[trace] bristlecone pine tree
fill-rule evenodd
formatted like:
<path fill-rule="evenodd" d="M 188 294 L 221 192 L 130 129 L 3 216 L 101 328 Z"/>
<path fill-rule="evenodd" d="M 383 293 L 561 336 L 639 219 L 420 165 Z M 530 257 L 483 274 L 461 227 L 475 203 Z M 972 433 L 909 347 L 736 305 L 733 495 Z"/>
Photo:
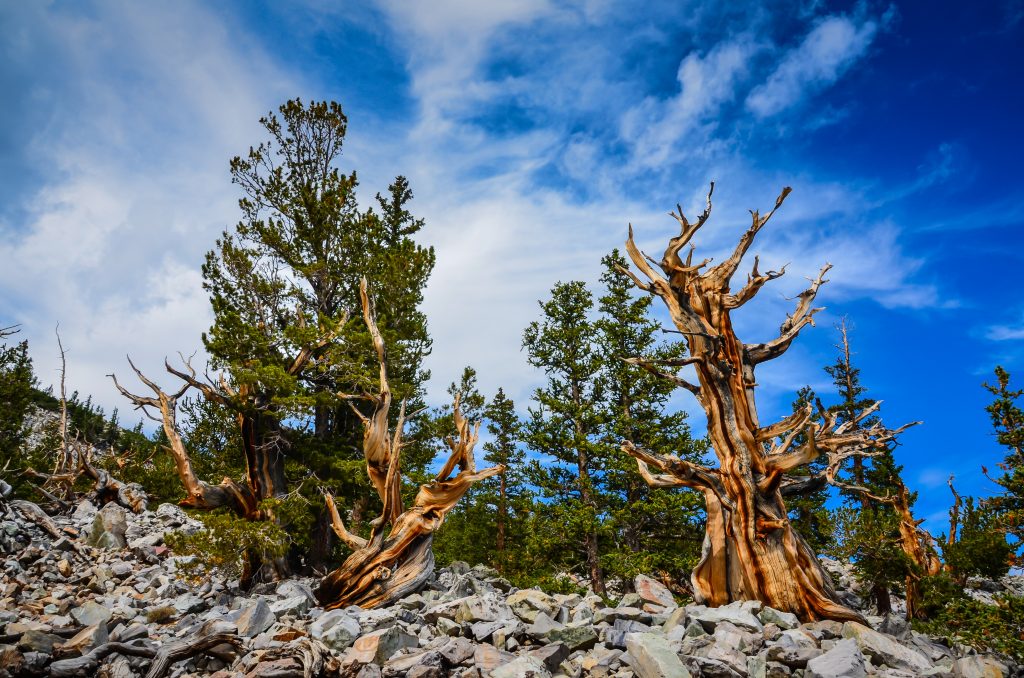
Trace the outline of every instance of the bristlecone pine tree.
<path fill-rule="evenodd" d="M 702 558 L 690 578 L 697 601 L 715 606 L 738 600 L 759 600 L 772 607 L 797 614 L 802 619 L 862 620 L 860 614 L 838 602 L 832 583 L 806 542 L 791 525 L 782 490 L 792 471 L 826 455 L 826 473 L 856 454 L 873 455 L 907 426 L 892 431 L 879 423 L 857 429 L 853 421 L 839 422 L 836 413 L 809 405 L 780 421 L 763 427 L 756 412 L 754 371 L 758 365 L 782 355 L 818 310 L 811 305 L 831 265 L 825 265 L 806 291 L 800 293 L 795 311 L 782 323 L 779 336 L 765 343 L 745 344 L 735 334 L 730 313 L 752 299 L 764 284 L 781 276 L 783 271 L 759 272 L 757 257 L 745 286 L 733 293 L 729 284 L 754 239 L 791 191 L 787 186 L 768 215 L 752 211 L 752 223 L 728 259 L 702 272 L 710 260 L 693 263 L 693 246 L 684 259 L 679 254 L 711 216 L 711 191 L 704 211 L 693 224 L 684 217 L 680 208 L 672 214 L 682 227 L 679 235 L 671 239 L 660 262 L 648 258 L 636 247 L 631 226 L 625 250 L 644 277 L 630 271 L 636 286 L 663 299 L 672 321 L 688 345 L 688 358 L 669 362 L 672 368 L 684 364 L 695 367 L 699 384 L 667 372 L 659 362 L 638 359 L 636 363 L 692 392 L 706 413 L 708 435 L 718 460 L 716 468 L 652 452 L 626 440 L 622 448 L 637 459 L 641 473 L 652 486 L 691 487 L 704 493 L 707 516 Z M 803 445 L 793 445 L 800 432 L 806 435 Z M 867 408 L 860 417 L 870 416 L 875 408 Z"/>
<path fill-rule="evenodd" d="M 410 509 L 402 509 L 400 459 L 403 446 L 402 432 L 406 417 L 405 400 L 401 404 L 395 428 L 390 431 L 388 416 L 393 399 L 388 380 L 385 344 L 375 321 L 364 277 L 360 289 L 364 320 L 370 332 L 379 362 L 379 393 L 362 396 L 373 403 L 373 412 L 369 417 L 352 407 L 364 426 L 363 450 L 368 474 L 383 506 L 380 516 L 371 522 L 370 537 L 365 539 L 347 531 L 330 493 L 325 498 L 335 534 L 354 551 L 340 567 L 325 577 L 317 591 L 317 597 L 327 610 L 356 604 L 366 609 L 386 605 L 421 588 L 433 572 L 434 558 L 431 547 L 434 533 L 449 512 L 472 484 L 502 472 L 501 465 L 476 472 L 473 449 L 478 437 L 479 422 L 473 425 L 462 415 L 457 395 L 452 414 L 459 438 L 449 438 L 450 457 L 433 480 L 421 486 Z M 460 472 L 451 476 L 457 465 Z"/>

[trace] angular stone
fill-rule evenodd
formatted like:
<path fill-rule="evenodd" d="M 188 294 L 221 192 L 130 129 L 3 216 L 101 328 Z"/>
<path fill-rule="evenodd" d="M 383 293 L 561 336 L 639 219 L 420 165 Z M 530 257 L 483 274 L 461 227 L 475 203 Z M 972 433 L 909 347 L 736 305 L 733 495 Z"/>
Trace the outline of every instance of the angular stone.
<path fill-rule="evenodd" d="M 443 662 L 442 656 L 439 652 L 431 650 L 415 652 L 407 654 L 398 654 L 387 661 L 384 668 L 388 672 L 407 676 L 415 666 L 435 667 L 440 668 Z"/>
<path fill-rule="evenodd" d="M 108 641 L 109 636 L 105 622 L 84 628 L 76 635 L 61 644 L 61 648 L 62 652 L 75 652 L 79 654 L 84 654 L 90 650 Z"/>
<path fill-rule="evenodd" d="M 470 623 L 482 621 L 493 621 L 512 618 L 513 614 L 507 605 L 489 596 L 475 595 L 462 599 L 454 620 L 461 623 Z"/>
<path fill-rule="evenodd" d="M 473 657 L 476 645 L 468 639 L 459 637 L 448 640 L 438 651 L 442 656 L 450 665 L 455 666 L 463 663 Z"/>
<path fill-rule="evenodd" d="M 627 649 L 632 661 L 632 667 L 638 678 L 690 678 L 691 674 L 681 661 L 666 639 L 662 636 L 651 633 L 629 634 L 626 641 Z"/>
<path fill-rule="evenodd" d="M 800 668 L 804 668 L 810 660 L 819 656 L 822 654 L 821 650 L 815 647 L 788 647 L 776 645 L 768 648 L 767 660 L 783 664 L 793 669 Z"/>
<path fill-rule="evenodd" d="M 555 618 L 560 606 L 554 597 L 535 589 L 522 589 L 507 596 L 506 603 L 516 616 L 528 623 L 534 622 L 538 613 L 542 612 L 551 618 Z"/>
<path fill-rule="evenodd" d="M 177 527 L 185 524 L 188 520 L 187 514 L 179 506 L 168 503 L 164 503 L 159 505 L 156 511 L 156 517 L 170 527 Z"/>
<path fill-rule="evenodd" d="M 867 674 L 867 663 L 856 642 L 852 639 L 844 639 L 837 642 L 833 647 L 823 654 L 808 661 L 804 674 L 805 678 L 864 678 Z"/>
<path fill-rule="evenodd" d="M 843 626 L 843 637 L 853 639 L 861 650 L 869 653 L 878 661 L 892 667 L 906 669 L 912 672 L 924 672 L 931 668 L 931 662 L 922 654 L 898 642 L 887 636 L 856 622 L 847 622 Z"/>
<path fill-rule="evenodd" d="M 292 580 L 286 580 L 279 584 L 276 590 L 278 596 L 285 599 L 301 596 L 306 598 L 309 602 L 311 607 L 315 606 L 317 601 L 310 587 L 303 582 Z"/>
<path fill-rule="evenodd" d="M 568 647 L 570 652 L 575 652 L 579 650 L 587 650 L 593 647 L 596 643 L 598 639 L 597 633 L 592 625 L 588 624 L 569 626 L 553 629 L 545 634 L 545 640 L 549 643 L 563 643 Z"/>
<path fill-rule="evenodd" d="M 1009 675 L 1009 669 L 1002 663 L 990 656 L 974 655 L 960 658 L 957 662 L 957 666 L 961 675 L 965 678 L 1003 678 Z"/>
<path fill-rule="evenodd" d="M 738 603 L 731 603 L 727 605 L 713 608 L 697 609 L 693 617 L 710 633 L 719 622 L 726 621 L 736 626 L 760 633 L 763 629 L 763 625 L 749 610 L 743 607 Z"/>
<path fill-rule="evenodd" d="M 646 575 L 640 574 L 634 580 L 634 585 L 636 592 L 643 601 L 657 605 L 666 608 L 673 608 L 677 606 L 670 590 L 660 582 Z"/>
<path fill-rule="evenodd" d="M 490 645 L 478 645 L 475 649 L 473 657 L 473 661 L 476 669 L 486 675 L 490 671 L 501 665 L 511 662 L 516 656 L 499 650 Z"/>
<path fill-rule="evenodd" d="M 492 678 L 551 678 L 552 674 L 547 668 L 541 659 L 530 655 L 522 655 L 507 663 L 500 665 L 493 669 L 489 675 Z"/>
<path fill-rule="evenodd" d="M 571 653 L 570 649 L 563 643 L 557 642 L 545 645 L 540 648 L 530 651 L 529 655 L 541 660 L 545 667 L 550 671 L 554 672 L 560 664 L 568 658 Z"/>
<path fill-rule="evenodd" d="M 203 598 L 191 592 L 187 592 L 179 596 L 174 600 L 173 604 L 178 613 L 182 615 L 192 612 L 198 612 L 205 608 L 206 602 Z"/>
<path fill-rule="evenodd" d="M 297 617 L 305 613 L 310 608 L 310 601 L 305 595 L 298 595 L 273 602 L 270 607 L 277 618 L 280 618 L 286 615 Z"/>
<path fill-rule="evenodd" d="M 310 636 L 322 642 L 331 649 L 340 652 L 346 650 L 358 637 L 360 633 L 360 624 L 344 610 L 334 609 L 326 612 L 316 619 L 309 627 Z"/>
<path fill-rule="evenodd" d="M 62 637 L 39 630 L 30 630 L 23 633 L 20 638 L 17 645 L 18 649 L 26 653 L 34 652 L 41 653 L 45 655 L 52 655 L 55 644 L 58 645 L 63 641 Z"/>
<path fill-rule="evenodd" d="M 764 625 L 773 624 L 784 630 L 796 628 L 801 624 L 797 616 L 791 613 L 781 611 L 768 607 L 764 607 L 761 611 L 758 616 L 759 621 Z"/>
<path fill-rule="evenodd" d="M 248 638 L 252 638 L 266 630 L 276 621 L 276 617 L 267 602 L 262 598 L 258 598 L 255 603 L 248 606 L 242 613 L 236 622 L 239 635 Z"/>
<path fill-rule="evenodd" d="M 126 513 L 118 504 L 108 503 L 96 515 L 92 523 L 87 541 L 90 546 L 106 549 L 121 549 L 127 546 L 125 535 L 127 527 Z"/>
<path fill-rule="evenodd" d="M 402 648 L 414 648 L 418 646 L 418 638 L 396 627 L 390 627 L 369 633 L 357 638 L 348 654 L 360 663 L 371 663 L 382 664 Z"/>
<path fill-rule="evenodd" d="M 73 608 L 70 613 L 76 622 L 83 626 L 90 626 L 101 623 L 106 623 L 111 618 L 112 614 L 110 609 L 93 601 L 88 601 L 79 607 Z"/>

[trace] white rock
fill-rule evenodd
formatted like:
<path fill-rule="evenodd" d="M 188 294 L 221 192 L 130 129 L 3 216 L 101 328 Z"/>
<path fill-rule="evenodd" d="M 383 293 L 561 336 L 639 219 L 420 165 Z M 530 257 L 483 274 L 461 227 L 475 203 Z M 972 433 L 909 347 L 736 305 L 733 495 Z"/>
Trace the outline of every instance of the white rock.
<path fill-rule="evenodd" d="M 666 639 L 662 636 L 651 633 L 634 633 L 628 635 L 626 641 L 627 650 L 632 661 L 632 667 L 638 678 L 691 678 L 691 674 L 683 664 Z"/>
<path fill-rule="evenodd" d="M 805 678 L 862 678 L 867 675 L 866 661 L 855 640 L 849 638 L 837 642 L 834 647 L 823 654 L 808 661 L 805 673 Z"/>

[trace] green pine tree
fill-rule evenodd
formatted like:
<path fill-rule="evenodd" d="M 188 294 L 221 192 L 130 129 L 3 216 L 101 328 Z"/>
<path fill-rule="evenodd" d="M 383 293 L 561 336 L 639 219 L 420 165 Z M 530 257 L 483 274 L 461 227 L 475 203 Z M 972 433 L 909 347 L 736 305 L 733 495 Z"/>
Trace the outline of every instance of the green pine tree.
<path fill-rule="evenodd" d="M 984 387 L 996 398 L 985 408 L 990 415 L 997 442 L 1007 449 L 1007 455 L 999 465 L 1004 474 L 994 480 L 1004 489 L 1002 493 L 985 500 L 986 504 L 995 512 L 997 523 L 1002 530 L 1014 540 L 1014 549 L 1018 556 L 1024 543 L 1024 413 L 1018 404 L 1024 390 L 1010 388 L 1011 374 L 998 365 L 995 370 L 996 385 L 985 383 Z"/>
<path fill-rule="evenodd" d="M 640 475 L 635 459 L 621 450 L 622 440 L 628 440 L 660 454 L 672 454 L 698 462 L 708 450 L 706 441 L 695 441 L 691 436 L 685 411 L 670 412 L 667 405 L 675 387 L 625 359 L 640 357 L 651 360 L 670 361 L 685 357 L 685 345 L 681 342 L 657 343 L 659 323 L 651 317 L 652 297 L 634 295 L 634 284 L 621 270 L 626 267 L 625 258 L 616 250 L 602 259 L 604 293 L 598 301 L 599 318 L 595 321 L 597 351 L 601 362 L 603 424 L 601 434 L 603 469 L 599 482 L 606 500 L 608 543 L 602 550 L 602 564 L 608 575 L 632 581 L 636 574 L 661 572 L 679 581 L 697 562 L 703 537 L 703 497 L 690 490 L 652 490 Z"/>
<path fill-rule="evenodd" d="M 546 379 L 545 384 L 535 390 L 524 427 L 524 441 L 551 462 L 530 464 L 530 477 L 547 501 L 548 514 L 561 528 L 561 549 L 566 555 L 579 549 L 583 567 L 595 592 L 604 593 L 604 576 L 599 559 L 602 516 L 607 508 L 607 499 L 599 484 L 604 468 L 600 437 L 604 419 L 602 408 L 604 385 L 601 378 L 602 358 L 595 344 L 596 329 L 589 318 L 594 306 L 592 295 L 581 281 L 555 284 L 548 301 L 541 302 L 542 317 L 525 328 L 523 343 L 531 365 L 542 370 Z"/>

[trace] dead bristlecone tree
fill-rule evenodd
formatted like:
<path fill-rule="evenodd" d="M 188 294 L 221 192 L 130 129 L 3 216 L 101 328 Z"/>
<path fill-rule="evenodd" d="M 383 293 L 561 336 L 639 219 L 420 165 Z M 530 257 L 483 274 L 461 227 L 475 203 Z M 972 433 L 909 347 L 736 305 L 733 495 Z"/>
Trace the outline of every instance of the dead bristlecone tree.
<path fill-rule="evenodd" d="M 403 400 L 393 431 L 389 429 L 388 415 L 393 400 L 387 375 L 385 344 L 377 326 L 364 277 L 360 290 L 364 319 L 372 337 L 380 367 L 380 392 L 361 397 L 373 404 L 369 417 L 353 406 L 364 427 L 363 449 L 369 477 L 382 503 L 381 515 L 372 521 L 369 538 L 365 539 L 346 530 L 332 497 L 328 493 L 326 500 L 335 534 L 354 551 L 340 567 L 325 577 L 315 594 L 325 609 L 343 608 L 353 604 L 368 609 L 386 605 L 421 588 L 433 573 L 434 559 L 432 548 L 433 534 L 441 525 L 446 515 L 474 483 L 502 472 L 501 465 L 476 472 L 473 454 L 480 422 L 473 425 L 461 414 L 459 396 L 455 398 L 454 417 L 459 436 L 448 440 L 451 455 L 433 481 L 421 486 L 410 509 L 402 506 L 400 458 L 403 446 L 402 433 L 406 415 Z"/>
<path fill-rule="evenodd" d="M 907 425 L 891 431 L 880 423 L 859 427 L 860 423 L 877 409 L 878 402 L 853 421 L 838 422 L 837 415 L 810 404 L 775 424 L 761 426 L 755 404 L 755 367 L 782 355 L 819 309 L 811 306 L 830 266 L 825 264 L 808 289 L 798 296 L 796 309 L 781 325 L 779 336 L 765 343 L 744 344 L 735 334 L 730 313 L 754 298 L 764 284 L 781 276 L 785 270 L 760 272 L 756 256 L 746 283 L 735 293 L 729 288 L 733 277 L 754 239 L 792 190 L 785 187 L 769 214 L 752 213 L 752 223 L 728 259 L 704 271 L 710 259 L 694 263 L 691 240 L 710 217 L 712 184 L 704 212 L 691 224 L 679 209 L 672 215 L 682 227 L 679 235 L 671 239 L 659 263 L 637 249 L 630 226 L 626 249 L 639 274 L 626 270 L 640 289 L 661 297 L 677 330 L 688 345 L 688 358 L 667 363 L 634 358 L 630 361 L 690 391 L 706 413 L 708 435 L 717 458 L 717 467 L 699 465 L 671 456 L 658 455 L 625 440 L 622 448 L 637 459 L 641 473 L 651 486 L 692 488 L 703 492 L 707 509 L 706 532 L 702 557 L 690 576 L 696 600 L 714 607 L 738 600 L 758 600 L 769 606 L 794 613 L 802 619 L 862 620 L 861 615 L 839 603 L 831 582 L 813 552 L 791 524 L 783 496 L 834 478 L 843 462 L 857 455 L 879 455 Z M 789 473 L 825 455 L 827 468 L 815 477 L 792 477 Z M 695 368 L 697 384 L 676 374 L 685 364 Z M 685 259 L 679 254 L 689 244 Z"/>

